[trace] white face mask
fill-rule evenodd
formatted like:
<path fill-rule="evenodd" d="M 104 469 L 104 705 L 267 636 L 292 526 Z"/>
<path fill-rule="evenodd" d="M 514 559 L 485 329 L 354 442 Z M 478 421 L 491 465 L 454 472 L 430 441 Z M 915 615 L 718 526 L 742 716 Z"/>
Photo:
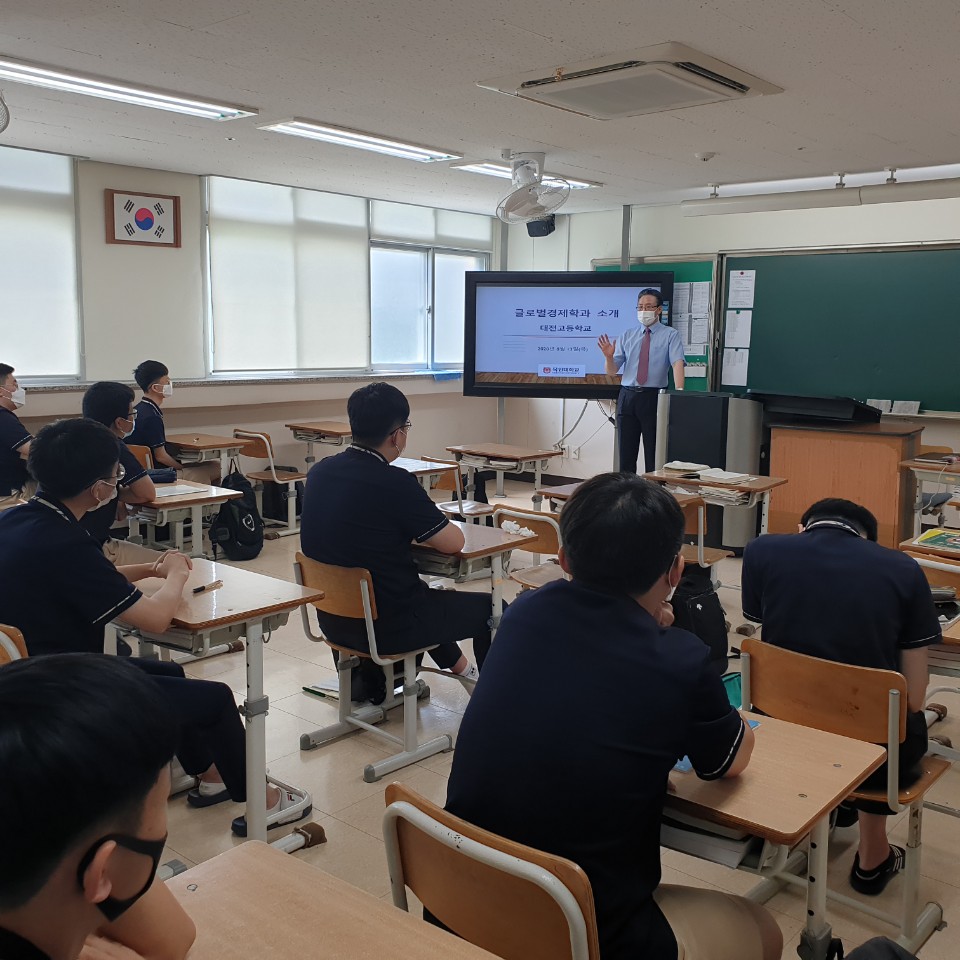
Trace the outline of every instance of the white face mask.
<path fill-rule="evenodd" d="M 25 388 L 19 386 L 16 390 L 10 391 L 5 388 L 3 388 L 9 395 L 9 399 L 18 408 L 25 406 L 26 398 Z"/>
<path fill-rule="evenodd" d="M 638 315 L 638 321 L 643 325 L 647 327 L 651 326 L 657 322 L 657 315 L 655 310 L 638 310 L 637 317 Z"/>
<path fill-rule="evenodd" d="M 121 421 L 131 423 L 131 426 L 129 430 L 125 430 L 121 435 L 124 440 L 129 437 L 135 432 L 136 426 L 136 420 L 128 418 L 119 418 Z"/>
<path fill-rule="evenodd" d="M 165 397 L 171 397 L 174 391 L 173 382 L 162 385 L 162 395 Z"/>
<path fill-rule="evenodd" d="M 110 491 L 109 496 L 104 499 L 100 499 L 97 495 L 97 492 L 94 492 L 94 497 L 97 498 L 97 506 L 91 509 L 95 510 L 110 502 L 118 496 L 117 485 L 103 481 L 99 481 L 93 487 L 101 486 L 99 487 L 106 486 Z"/>

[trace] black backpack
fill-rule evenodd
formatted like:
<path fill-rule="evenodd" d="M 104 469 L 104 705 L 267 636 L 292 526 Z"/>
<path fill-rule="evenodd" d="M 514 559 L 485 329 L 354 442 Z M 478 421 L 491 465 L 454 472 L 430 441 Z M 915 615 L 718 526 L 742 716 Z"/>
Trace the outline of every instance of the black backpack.
<path fill-rule="evenodd" d="M 229 560 L 248 560 L 257 557 L 262 550 L 264 539 L 264 525 L 258 510 L 253 486 L 232 461 L 230 473 L 220 481 L 219 487 L 242 492 L 242 497 L 224 502 L 210 527 L 209 534 L 215 557 L 219 547 Z"/>
<path fill-rule="evenodd" d="M 710 569 L 691 562 L 685 569 L 671 602 L 675 617 L 674 626 L 689 631 L 704 641 L 711 651 L 711 661 L 715 662 L 720 675 L 726 672 L 728 660 L 728 640 L 725 614 L 711 578 Z"/>
<path fill-rule="evenodd" d="M 262 495 L 263 518 L 279 521 L 285 524 L 288 518 L 287 509 L 288 486 L 283 482 L 283 473 L 296 473 L 298 468 L 278 465 L 274 468 L 282 483 L 276 483 L 271 480 L 264 481 Z M 304 485 L 303 481 L 296 481 L 295 485 L 296 493 L 296 516 L 300 516 L 302 512 Z"/>

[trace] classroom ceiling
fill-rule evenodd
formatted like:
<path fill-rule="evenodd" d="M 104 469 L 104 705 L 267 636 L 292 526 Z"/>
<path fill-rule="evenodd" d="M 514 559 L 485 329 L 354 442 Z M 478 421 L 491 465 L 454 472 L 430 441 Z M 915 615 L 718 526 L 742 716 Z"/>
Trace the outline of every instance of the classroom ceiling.
<path fill-rule="evenodd" d="M 90 159 L 199 174 L 210 173 L 490 214 L 509 187 L 506 181 L 260 131 L 258 125 L 295 116 L 410 140 L 480 159 L 498 159 L 501 149 L 546 151 L 548 171 L 604 182 L 602 190 L 575 191 L 563 212 L 611 209 L 627 203 L 658 204 L 707 195 L 706 182 L 736 183 L 960 162 L 960 67 L 956 55 L 960 8 L 953 0 L 676 0 L 607 0 L 563 6 L 547 0 L 353 0 L 349 3 L 267 0 L 3 0 L 0 10 L 0 54 L 258 108 L 260 116 L 220 123 L 0 82 L 13 118 L 0 143 L 82 156 Z M 778 95 L 601 122 L 480 89 L 476 81 L 618 53 L 668 41 L 680 41 L 785 89 Z M 717 154 L 707 164 L 694 158 L 699 151 Z"/>

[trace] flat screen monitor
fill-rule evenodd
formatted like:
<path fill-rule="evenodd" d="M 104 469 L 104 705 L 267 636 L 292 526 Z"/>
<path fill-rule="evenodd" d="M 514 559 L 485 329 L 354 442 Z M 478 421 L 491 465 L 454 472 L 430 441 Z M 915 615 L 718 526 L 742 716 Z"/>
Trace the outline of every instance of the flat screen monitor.
<path fill-rule="evenodd" d="M 605 359 L 596 342 L 601 333 L 619 341 L 623 331 L 637 327 L 637 298 L 645 288 L 659 292 L 663 300 L 661 322 L 669 323 L 673 289 L 673 272 L 466 272 L 465 294 L 464 396 L 542 397 L 600 399 L 617 397 L 620 377 L 605 374 Z"/>

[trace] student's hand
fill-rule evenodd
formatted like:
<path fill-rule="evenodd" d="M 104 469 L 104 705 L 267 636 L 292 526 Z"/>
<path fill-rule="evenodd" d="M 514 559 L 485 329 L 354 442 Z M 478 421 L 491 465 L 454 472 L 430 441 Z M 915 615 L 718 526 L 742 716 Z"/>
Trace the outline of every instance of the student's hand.
<path fill-rule="evenodd" d="M 142 960 L 141 955 L 125 946 L 109 939 L 95 935 L 91 935 L 87 938 L 79 956 L 78 960 Z"/>
<path fill-rule="evenodd" d="M 164 554 L 156 565 L 155 570 L 155 575 L 159 577 L 165 578 L 173 574 L 181 573 L 186 577 L 193 568 L 191 559 L 185 555 L 177 551 L 169 551 Z"/>
<path fill-rule="evenodd" d="M 668 601 L 663 601 L 657 619 L 659 626 L 665 628 L 671 626 L 674 622 L 675 618 L 672 606 Z"/>
<path fill-rule="evenodd" d="M 667 787 L 667 793 L 676 793 L 676 786 L 668 776 Z"/>
<path fill-rule="evenodd" d="M 611 341 L 607 334 L 602 334 L 598 339 L 598 346 L 605 358 L 612 359 L 614 355 L 616 347 L 616 337 Z"/>

